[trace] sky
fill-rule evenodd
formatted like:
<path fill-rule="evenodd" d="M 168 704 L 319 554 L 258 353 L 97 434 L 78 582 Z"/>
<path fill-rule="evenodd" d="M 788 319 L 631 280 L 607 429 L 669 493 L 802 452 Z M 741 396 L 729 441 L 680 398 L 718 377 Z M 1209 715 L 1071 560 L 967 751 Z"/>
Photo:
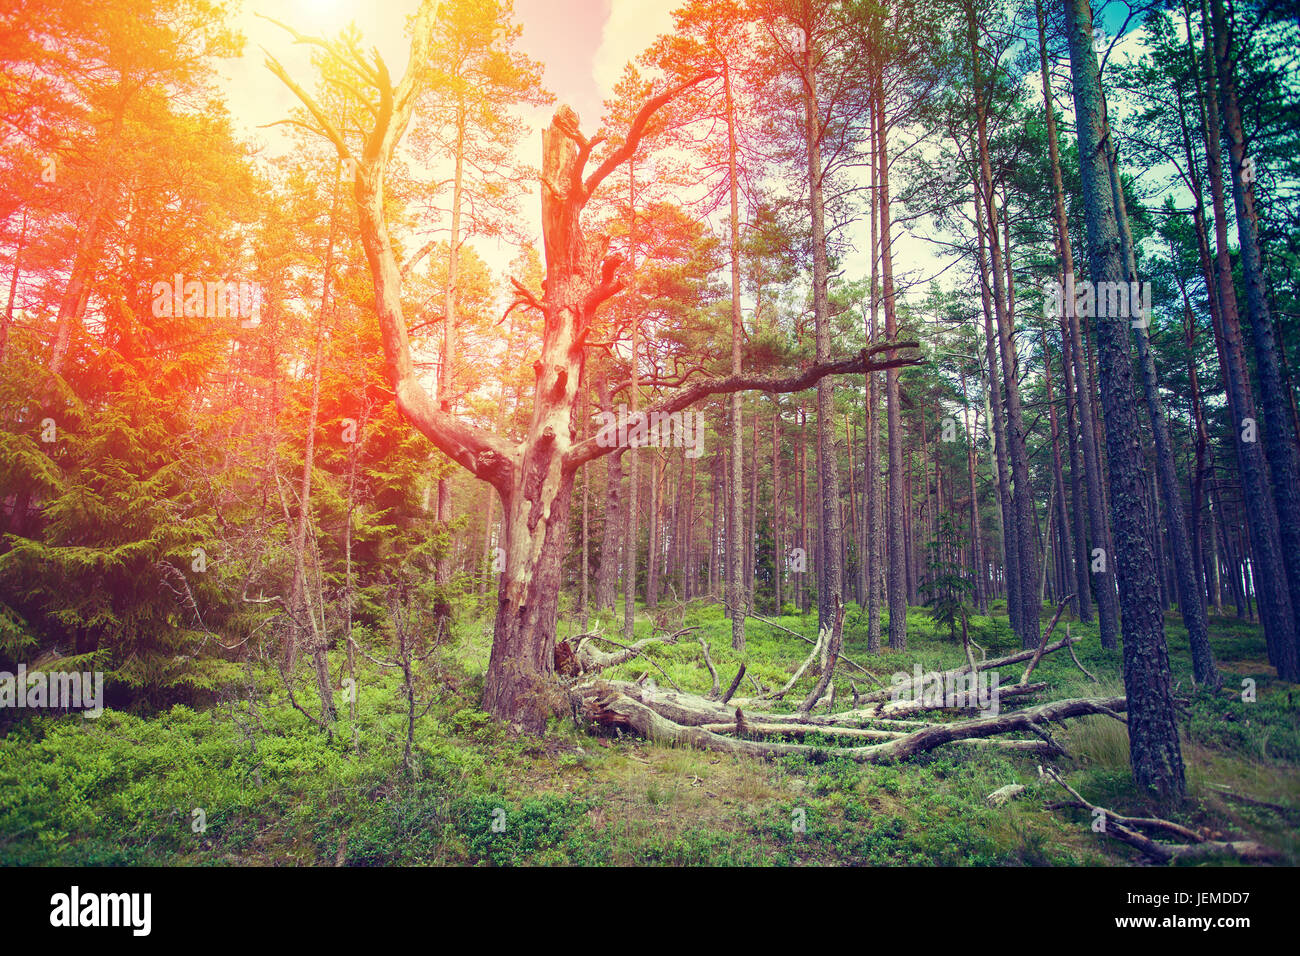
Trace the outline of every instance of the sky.
<path fill-rule="evenodd" d="M 625 64 L 633 59 L 661 33 L 672 28 L 671 11 L 681 0 L 515 0 L 516 21 L 524 28 L 518 49 L 544 65 L 544 84 L 563 102 L 577 110 L 585 130 L 594 130 L 599 123 L 604 98 L 610 94 Z M 419 6 L 419 0 L 245 0 L 235 23 L 248 39 L 243 58 L 225 61 L 225 85 L 236 120 L 248 132 L 284 117 L 297 101 L 265 68 L 263 47 L 282 61 L 292 76 L 310 78 L 309 53 L 285 32 L 261 17 L 276 19 L 305 34 L 331 36 L 353 21 L 361 30 L 367 44 L 377 47 L 395 77 L 400 76 L 408 56 L 409 41 L 404 35 L 405 22 Z"/>
<path fill-rule="evenodd" d="M 270 126 L 288 116 L 298 104 L 296 98 L 264 66 L 265 51 L 273 53 L 308 88 L 315 84 L 309 49 L 293 42 L 291 35 L 262 17 L 281 21 L 306 34 L 330 37 L 354 21 L 363 33 L 363 48 L 377 47 L 395 79 L 403 73 L 409 52 L 409 40 L 404 34 L 405 22 L 417 10 L 420 0 L 245 0 L 234 22 L 248 39 L 242 58 L 224 61 L 224 86 L 237 128 L 272 155 L 282 154 L 292 147 L 283 129 Z M 671 10 L 682 0 L 514 0 L 515 18 L 524 30 L 516 48 L 544 65 L 544 86 L 579 113 L 583 131 L 590 135 L 599 127 L 603 100 L 610 95 L 624 67 L 672 26 Z M 898 282 L 919 281 L 941 272 L 947 263 L 935 247 L 905 232 L 897 237 L 894 250 Z M 521 159 L 536 166 L 540 158 L 540 133 L 554 107 L 543 107 L 523 113 L 531 129 L 519 145 Z M 505 271 L 518 250 L 493 241 L 475 243 L 476 250 L 494 271 Z M 522 225 L 540 239 L 540 203 L 535 186 L 520 202 Z M 843 263 L 846 278 L 865 275 L 871 266 L 862 241 Z M 430 170 L 430 178 L 446 178 L 436 170 Z M 1127 49 L 1131 36 L 1118 45 Z M 1116 51 L 1112 57 L 1123 57 L 1127 51 Z M 1025 82 L 1038 83 L 1034 73 Z M 865 221 L 853 228 L 868 229 Z"/>
<path fill-rule="evenodd" d="M 332 37 L 353 21 L 362 30 L 364 48 L 377 47 L 395 79 L 401 76 L 409 55 L 409 40 L 404 34 L 405 22 L 418 8 L 420 0 L 245 0 L 233 23 L 248 39 L 242 57 L 225 61 L 220 72 L 236 128 L 254 142 L 262 144 L 266 155 L 282 155 L 292 146 L 283 128 L 273 127 L 299 105 L 297 99 L 264 65 L 266 52 L 272 53 L 308 90 L 314 85 L 309 48 L 294 43 L 291 35 L 265 18 L 279 21 L 306 35 Z M 590 135 L 599 125 L 604 99 L 610 95 L 625 65 L 672 25 L 671 11 L 682 0 L 515 0 L 515 19 L 524 29 L 516 49 L 544 65 L 544 85 L 579 114 L 583 130 Z M 524 159 L 535 165 L 540 161 L 540 133 L 554 106 L 524 113 L 532 130 L 519 146 Z M 490 242 L 475 247 L 493 269 L 504 269 L 517 250 Z M 532 231 L 540 237 L 540 204 L 535 190 L 521 202 L 521 213 Z"/>

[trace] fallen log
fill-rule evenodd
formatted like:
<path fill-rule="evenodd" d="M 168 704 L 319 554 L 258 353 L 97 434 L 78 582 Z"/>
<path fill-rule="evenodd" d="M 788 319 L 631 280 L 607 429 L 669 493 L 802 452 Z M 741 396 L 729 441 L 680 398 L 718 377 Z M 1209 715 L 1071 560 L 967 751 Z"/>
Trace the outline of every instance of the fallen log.
<path fill-rule="evenodd" d="M 823 755 L 842 756 L 860 763 L 885 763 L 904 759 L 946 744 L 986 738 L 1016 731 L 1042 733 L 1037 725 L 1091 714 L 1120 712 L 1126 709 L 1125 697 L 1068 699 L 1000 715 L 927 726 L 893 739 L 862 747 L 816 747 L 812 745 L 736 739 L 707 729 L 706 724 L 730 724 L 736 717 L 729 713 L 721 719 L 682 725 L 663 714 L 683 712 L 680 701 L 666 702 L 657 694 L 653 708 L 603 681 L 580 688 L 583 716 L 604 727 L 632 731 L 650 739 L 672 744 L 690 745 L 714 751 L 764 757 L 794 754 L 816 757 Z M 1034 746 L 1018 748 L 1040 751 L 1057 747 L 1049 741 L 1018 741 Z M 822 725 L 800 722 L 803 727 L 813 729 Z M 781 732 L 789 732 L 790 724 L 785 724 Z"/>
<path fill-rule="evenodd" d="M 879 740 L 891 740 L 906 736 L 904 732 L 874 729 L 840 728 L 823 725 L 797 724 L 748 724 L 742 722 L 738 725 L 734 723 L 702 725 L 699 729 L 720 735 L 737 734 L 748 734 L 760 736 L 790 736 L 802 739 L 811 734 Z M 1043 740 L 1000 740 L 988 738 L 967 738 L 951 741 L 955 744 L 994 747 L 1050 755 L 1058 754 L 1060 749 Z"/>

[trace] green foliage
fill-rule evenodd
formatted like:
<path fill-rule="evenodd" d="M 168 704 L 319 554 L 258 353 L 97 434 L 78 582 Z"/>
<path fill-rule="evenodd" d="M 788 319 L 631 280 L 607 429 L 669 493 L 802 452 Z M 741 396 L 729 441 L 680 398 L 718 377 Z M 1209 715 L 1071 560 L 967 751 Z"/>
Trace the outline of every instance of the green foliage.
<path fill-rule="evenodd" d="M 973 585 L 966 572 L 962 557 L 963 539 L 960 530 L 951 515 L 943 513 L 938 516 L 936 539 L 927 542 L 927 578 L 918 586 L 935 626 L 948 627 L 950 639 L 955 640 L 958 626 L 964 626 L 970 615 L 969 597 L 973 592 Z"/>

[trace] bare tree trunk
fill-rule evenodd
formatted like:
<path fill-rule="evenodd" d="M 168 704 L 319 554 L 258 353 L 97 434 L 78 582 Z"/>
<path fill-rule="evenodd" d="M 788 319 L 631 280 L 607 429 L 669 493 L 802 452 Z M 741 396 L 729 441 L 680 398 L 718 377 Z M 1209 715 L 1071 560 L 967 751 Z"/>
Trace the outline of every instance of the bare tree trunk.
<path fill-rule="evenodd" d="M 1271 475 L 1278 521 L 1277 527 L 1292 616 L 1291 648 L 1279 648 L 1279 676 L 1285 671 L 1300 680 L 1300 629 L 1293 614 L 1300 608 L 1300 452 L 1297 448 L 1291 402 L 1279 358 L 1281 354 L 1267 295 L 1252 174 L 1245 173 L 1247 159 L 1230 26 L 1223 0 L 1211 0 L 1213 40 L 1223 112 L 1223 127 L 1228 139 L 1231 177 L 1247 310 L 1254 346 L 1263 417 L 1263 444 Z"/>
<path fill-rule="evenodd" d="M 875 373 L 866 376 L 866 397 L 865 420 L 867 431 L 867 448 L 864 472 L 864 485 L 867 495 L 867 572 L 868 650 L 873 653 L 880 651 L 881 615 L 884 593 L 884 536 L 883 509 L 880 476 L 879 380 Z M 871 261 L 869 322 L 866 332 L 866 342 L 875 344 L 878 329 L 879 287 L 879 202 L 877 197 L 878 163 L 876 157 L 877 139 L 874 135 L 876 107 L 874 98 L 870 108 L 873 133 L 871 140 L 870 184 L 871 192 Z"/>
<path fill-rule="evenodd" d="M 980 614 L 988 614 L 987 586 L 985 578 L 976 479 L 975 433 L 969 415 L 969 402 L 964 368 L 959 368 L 963 406 L 963 422 L 967 439 L 968 491 L 970 498 L 970 507 L 972 571 L 975 605 Z"/>
<path fill-rule="evenodd" d="M 1012 474 L 1011 502 L 1014 516 L 1020 578 L 1018 593 L 1021 606 L 1019 618 L 1022 647 L 1035 647 L 1040 635 L 1037 552 L 1034 529 L 1034 510 L 1028 468 L 1025 430 L 1020 400 L 1015 349 L 1011 338 L 1013 313 L 1008 303 L 1002 248 L 999 242 L 998 210 L 988 149 L 986 112 L 973 6 L 967 6 L 967 16 L 976 109 L 977 146 L 981 173 L 981 193 L 989 239 L 990 269 L 992 274 L 993 302 L 1001 353 L 1007 421 L 1007 442 Z"/>
<path fill-rule="evenodd" d="M 1043 354 L 1046 397 L 1048 402 L 1051 437 L 1054 489 L 1058 512 L 1057 519 L 1058 535 L 1061 542 L 1058 558 L 1061 563 L 1060 571 L 1062 580 L 1058 584 L 1062 589 L 1069 570 L 1068 566 L 1072 551 L 1069 539 L 1069 527 L 1067 519 L 1065 494 L 1061 460 L 1058 423 L 1051 377 L 1051 363 L 1046 332 L 1040 332 Z M 1077 595 L 1075 595 L 1075 610 L 1078 614 Z"/>
<path fill-rule="evenodd" d="M 7 349 L 9 331 L 12 324 L 21 259 L 26 246 L 28 223 L 27 209 L 23 208 L 20 233 L 15 247 L 6 307 L 3 322 L 0 326 L 0 363 L 4 359 Z"/>
<path fill-rule="evenodd" d="M 620 553 L 622 538 L 622 507 L 620 497 L 622 481 L 622 456 L 616 453 L 606 456 L 606 487 L 603 530 L 600 563 L 597 573 L 595 596 L 596 611 L 613 610 L 620 562 Z M 612 416 L 613 410 L 606 377 L 602 376 L 596 380 L 598 402 L 602 412 Z"/>
<path fill-rule="evenodd" d="M 590 469 L 585 469 L 583 474 L 582 520 L 581 541 L 581 615 L 584 631 L 588 629 L 589 611 L 589 583 L 590 579 L 589 564 L 589 515 Z M 587 426 L 590 416 L 589 392 L 584 388 L 582 402 L 584 412 L 580 417 L 581 427 L 579 436 L 584 440 L 587 436 Z"/>
<path fill-rule="evenodd" d="M 451 230 L 448 252 L 448 275 L 444 298 L 442 373 L 435 398 L 444 412 L 454 413 L 457 402 L 454 388 L 457 347 L 456 324 L 459 260 L 465 153 L 466 114 L 463 102 L 458 109 L 456 118 L 457 134 L 454 158 L 453 193 L 451 213 Z M 437 520 L 444 525 L 451 521 L 451 485 L 446 477 L 440 477 L 437 486 Z M 435 581 L 445 586 L 451 582 L 451 552 L 439 554 L 435 564 Z"/>
<path fill-rule="evenodd" d="M 659 536 L 661 500 L 661 462 L 658 448 L 651 451 L 650 463 L 651 493 L 647 566 L 646 601 L 647 609 L 657 608 L 659 589 L 660 553 L 661 547 Z"/>
<path fill-rule="evenodd" d="M 907 634 L 907 546 L 904 527 L 906 503 L 904 488 L 900 386 L 897 369 L 886 372 L 886 392 L 888 439 L 888 507 L 887 530 L 889 555 L 888 584 L 889 646 L 895 650 L 905 650 Z M 873 114 L 876 151 L 878 209 L 886 340 L 893 341 L 898 332 L 893 275 L 889 185 L 889 163 L 887 143 L 887 122 L 884 113 L 883 82 L 878 64 Z"/>
<path fill-rule="evenodd" d="M 1092 610 L 1084 505 L 1078 471 L 1079 458 L 1076 443 L 1075 409 L 1079 406 L 1078 392 L 1074 386 L 1075 373 L 1070 353 L 1076 348 L 1070 338 L 1079 334 L 1073 294 L 1063 295 L 1064 309 L 1062 317 L 1062 362 L 1066 396 L 1071 478 L 1071 494 L 1074 505 L 1076 613 L 1083 622 L 1091 620 Z M 1051 167 L 1056 240 L 1064 290 L 1072 290 L 1074 267 L 1064 196 L 1054 102 L 1048 66 L 1044 11 L 1041 0 L 1036 0 L 1040 63 Z M 1099 495 L 1093 509 L 1091 496 L 1088 500 L 1089 511 L 1095 526 L 1104 518 Z M 1094 484 L 1100 490 L 1100 477 L 1094 474 Z"/>
<path fill-rule="evenodd" d="M 60 299 L 52 340 L 49 370 L 51 377 L 62 374 L 71 340 L 72 326 L 81 322 L 89 297 L 91 283 L 99 256 L 99 238 L 109 213 L 108 193 L 113 179 L 111 168 L 107 163 L 101 169 L 88 204 L 86 214 L 76 233 L 76 250 L 68 282 Z M 119 102 L 114 112 L 105 153 L 106 157 L 115 157 L 121 142 L 129 94 L 124 79 L 118 86 Z"/>
<path fill-rule="evenodd" d="M 1277 507 L 1269 485 L 1265 458 L 1254 430 L 1258 429 L 1255 405 L 1248 372 L 1228 244 L 1221 147 L 1222 135 L 1210 21 L 1207 0 L 1202 0 L 1202 31 L 1206 39 L 1204 77 L 1206 85 L 1205 106 L 1207 117 L 1206 158 L 1213 205 L 1216 244 L 1217 288 L 1224 351 L 1221 356 L 1225 381 L 1233 407 L 1235 442 L 1243 491 L 1250 505 L 1244 509 L 1250 540 L 1261 617 L 1271 662 L 1285 680 L 1300 681 L 1300 663 L 1296 652 L 1297 627 L 1282 558 Z"/>
<path fill-rule="evenodd" d="M 732 624 L 732 648 L 738 651 L 745 648 L 745 614 L 742 601 L 743 577 L 743 562 L 741 558 L 743 519 L 743 424 L 741 395 L 735 392 L 730 403 L 731 423 L 731 488 L 727 570 L 727 605 Z M 733 374 L 741 374 L 743 333 L 741 302 L 740 241 L 736 121 L 730 66 L 724 59 L 723 77 L 728 145 L 728 170 L 730 210 L 729 221 L 729 250 L 731 273 L 731 367 Z"/>
<path fill-rule="evenodd" d="M 1157 469 L 1174 559 L 1179 609 L 1188 630 L 1195 681 L 1217 692 L 1223 684 L 1216 668 L 1208 637 L 1208 624 L 1193 565 L 1191 548 L 1169 433 L 1147 330 L 1148 316 L 1144 315 L 1133 324 L 1144 397 L 1153 432 Z M 1131 288 L 1137 289 L 1136 261 L 1116 159 L 1113 151 L 1108 157 L 1112 194 L 1123 258 Z"/>
<path fill-rule="evenodd" d="M 1091 377 L 1088 373 L 1079 321 L 1074 304 L 1074 270 L 1071 244 L 1065 207 L 1054 109 L 1047 61 L 1044 17 L 1040 1 L 1037 5 L 1040 61 L 1045 102 L 1052 170 L 1054 206 L 1058 247 L 1064 279 L 1064 308 L 1063 327 L 1068 327 L 1068 341 L 1064 343 L 1067 389 L 1072 377 L 1074 386 L 1074 407 L 1078 414 L 1083 453 L 1091 541 L 1084 537 L 1082 517 L 1076 512 L 1076 543 L 1082 620 L 1091 619 L 1090 609 L 1086 604 L 1090 589 L 1084 586 L 1092 550 L 1105 547 L 1106 530 L 1101 471 L 1091 400 Z M 1118 647 L 1113 589 L 1110 584 L 1110 572 L 1106 569 L 1097 579 L 1097 600 L 1101 645 L 1107 648 Z M 1072 450 L 1071 459 L 1072 474 L 1078 460 Z M 1079 502 L 1077 482 L 1075 483 L 1075 500 Z"/>
<path fill-rule="evenodd" d="M 841 556 L 840 481 L 834 439 L 833 387 L 829 378 L 822 378 L 817 388 L 816 460 L 820 509 L 820 564 L 818 570 L 818 629 L 831 626 L 835 613 L 834 601 L 843 593 Z M 813 295 L 817 362 L 827 361 L 830 354 L 830 310 L 828 296 L 829 269 L 827 260 L 822 160 L 820 143 L 822 132 L 818 109 L 816 77 L 813 70 L 814 44 L 810 37 L 803 52 L 803 86 L 804 130 L 809 180 L 813 259 Z"/>
<path fill-rule="evenodd" d="M 1097 321 L 1110 475 L 1112 526 L 1124 632 L 1123 651 L 1131 761 L 1135 782 L 1171 802 L 1181 801 L 1186 791 L 1162 617 L 1155 597 L 1154 558 L 1146 532 L 1152 521 L 1142 493 L 1147 471 L 1134 437 L 1139 430 L 1126 318 Z M 1120 282 L 1125 273 L 1111 194 L 1105 120 L 1096 55 L 1092 47 L 1092 13 L 1088 0 L 1061 0 L 1067 26 L 1079 136 L 1079 150 L 1089 246 L 1090 274 L 1095 282 Z"/>
<path fill-rule="evenodd" d="M 569 512 L 576 469 L 613 449 L 595 438 L 579 443 L 572 420 L 583 378 L 586 341 L 598 308 L 624 287 L 617 275 L 621 260 L 608 255 L 608 239 L 589 241 L 580 226 L 588 199 L 612 173 L 634 156 L 651 116 L 674 96 L 709 77 L 702 75 L 654 96 L 637 113 L 622 144 L 607 154 L 594 171 L 585 171 L 595 143 L 582 135 L 574 111 L 562 105 L 542 135 L 542 222 L 547 274 L 541 300 L 517 282 L 515 304 L 539 311 L 544 319 L 540 356 L 535 365 L 535 397 L 527 435 L 518 443 L 460 421 L 438 407 L 416 377 L 401 300 L 401 274 L 387 228 L 384 198 L 385 169 L 411 118 L 430 46 L 430 25 L 438 6 L 424 0 L 412 22 L 410 64 L 395 89 L 381 62 L 377 70 L 359 52 L 340 43 L 319 42 L 340 67 L 370 79 L 379 107 L 355 167 L 354 188 L 361 238 L 374 286 L 376 313 L 384 347 L 386 371 L 401 412 L 429 441 L 475 476 L 494 485 L 502 499 L 504 563 L 491 654 L 484 683 L 484 709 L 519 729 L 541 734 L 549 716 L 567 704 L 555 680 L 555 638 L 564 551 L 570 537 Z M 682 410 L 707 397 L 752 389 L 782 394 L 810 388 L 827 375 L 864 373 L 895 364 L 872 362 L 866 356 L 821 364 L 791 377 L 736 376 L 693 383 L 653 409 L 662 415 Z M 343 159 L 355 160 L 351 147 L 313 98 L 295 82 L 273 56 L 267 66 L 298 96 Z"/>
<path fill-rule="evenodd" d="M 988 367 L 988 383 L 986 392 L 989 397 L 987 410 L 994 445 L 999 507 L 999 519 L 1004 562 L 1004 578 L 1009 622 L 1014 632 L 1020 633 L 1020 617 L 1023 605 L 1021 599 L 1020 555 L 1010 486 L 1011 474 L 1008 462 L 1006 431 L 1002 398 L 1003 388 L 999 371 L 999 361 L 987 269 L 983 206 L 980 197 L 981 188 L 978 181 L 975 185 L 976 224 L 979 272 L 985 334 L 985 362 Z"/>

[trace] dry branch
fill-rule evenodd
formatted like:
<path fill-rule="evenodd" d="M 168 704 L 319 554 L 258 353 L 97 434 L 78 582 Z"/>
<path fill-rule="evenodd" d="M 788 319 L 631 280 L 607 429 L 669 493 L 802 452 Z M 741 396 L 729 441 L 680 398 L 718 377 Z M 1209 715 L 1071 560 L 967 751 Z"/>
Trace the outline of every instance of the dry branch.
<path fill-rule="evenodd" d="M 776 701 L 781 700 L 795 685 L 807 669 L 818 657 L 821 651 L 823 640 L 827 636 L 824 630 L 819 635 L 817 641 L 813 643 L 812 651 L 798 667 L 787 683 L 778 690 L 766 695 L 765 699 Z"/>
<path fill-rule="evenodd" d="M 1098 679 L 1085 668 L 1079 660 L 1073 649 L 1073 642 L 1070 638 L 1069 625 L 1067 621 L 1066 628 L 1066 647 L 1073 661 L 1080 671 L 1094 683 L 1099 683 Z"/>
<path fill-rule="evenodd" d="M 721 694 L 719 676 L 710 656 L 707 641 L 701 639 L 700 641 L 703 659 L 711 677 L 712 686 L 708 695 L 709 699 L 715 699 Z"/>
<path fill-rule="evenodd" d="M 828 710 L 833 710 L 834 689 L 831 683 L 834 669 L 842 650 L 842 631 L 846 608 L 837 592 L 834 596 L 835 612 L 829 634 L 823 627 L 823 652 L 829 652 L 829 657 L 818 682 L 803 701 L 799 709 L 801 715 L 805 717 L 820 700 L 830 685 L 831 691 L 831 702 L 828 706 Z"/>
<path fill-rule="evenodd" d="M 739 686 L 746 671 L 746 665 L 742 662 L 738 671 L 727 691 L 722 698 L 721 703 L 726 704 L 734 695 Z"/>
<path fill-rule="evenodd" d="M 918 694 L 919 688 L 915 679 L 908 682 L 880 691 L 876 691 L 860 696 L 861 703 L 873 703 L 890 699 L 915 698 Z M 978 667 L 978 672 L 990 670 L 1031 659 L 1038 653 L 1037 649 L 1020 651 L 1006 656 L 982 661 Z M 966 664 L 946 671 L 937 674 L 946 687 L 949 681 L 970 672 Z M 1040 656 L 1050 654 L 1079 640 L 1068 636 L 1060 641 L 1044 646 Z M 922 674 L 921 685 L 935 680 L 934 674 Z"/>
<path fill-rule="evenodd" d="M 1213 841 L 1196 832 L 1173 822 L 1155 818 L 1136 818 L 1128 817 L 1089 802 L 1065 782 L 1054 769 L 1048 768 L 1044 772 L 1075 798 L 1068 805 L 1078 806 L 1105 820 L 1107 834 L 1113 833 L 1122 841 L 1134 847 L 1152 859 L 1165 863 L 1226 853 L 1251 862 L 1267 861 L 1281 857 L 1280 851 L 1252 841 Z M 1139 828 L 1162 830 L 1192 840 L 1191 844 L 1171 844 L 1156 841 L 1139 832 Z"/>
<path fill-rule="evenodd" d="M 745 616 L 789 634 L 815 647 L 819 646 L 820 636 L 816 641 L 796 631 L 776 622 L 746 611 Z M 839 659 L 851 667 L 868 677 L 882 687 L 886 686 L 882 680 L 864 667 L 842 654 Z M 735 612 L 735 608 L 723 601 L 723 606 L 729 610 Z"/>
<path fill-rule="evenodd" d="M 681 411 L 708 397 L 744 391 L 762 391 L 772 395 L 804 391 L 811 388 L 827 375 L 860 374 L 918 364 L 920 358 L 900 358 L 877 360 L 870 357 L 883 352 L 918 348 L 917 341 L 887 343 L 862 352 L 855 356 L 815 364 L 795 375 L 741 374 L 697 381 L 644 412 L 652 418 Z M 564 457 L 564 468 L 571 473 L 587 462 L 625 447 L 620 445 L 601 444 L 598 437 L 592 437 L 572 446 Z"/>
<path fill-rule="evenodd" d="M 1021 686 L 1025 685 L 1042 656 L 1051 634 L 1058 622 L 1068 601 L 1074 596 L 1070 594 L 1061 599 L 1054 616 L 1041 638 L 1034 656 L 1028 665 L 1019 682 Z M 975 666 L 972 661 L 971 667 Z"/>

